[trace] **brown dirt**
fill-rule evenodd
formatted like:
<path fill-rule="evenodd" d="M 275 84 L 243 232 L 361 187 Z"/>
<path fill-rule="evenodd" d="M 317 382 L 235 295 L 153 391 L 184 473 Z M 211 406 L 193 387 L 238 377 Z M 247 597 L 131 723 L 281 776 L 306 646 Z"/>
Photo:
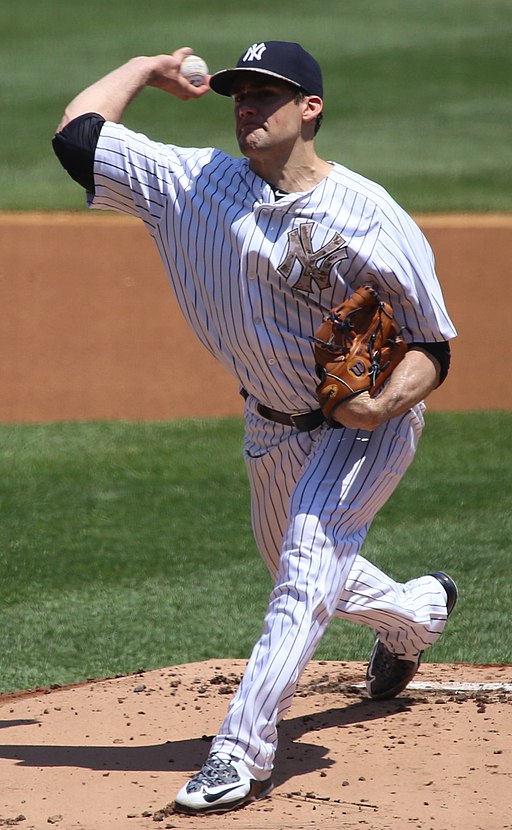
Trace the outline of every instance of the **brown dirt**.
<path fill-rule="evenodd" d="M 425 664 L 409 690 L 391 702 L 371 702 L 362 691 L 364 665 L 339 662 L 312 662 L 303 676 L 292 709 L 281 726 L 274 790 L 270 798 L 232 813 L 191 818 L 173 813 L 171 801 L 179 788 L 202 763 L 243 670 L 243 661 L 219 661 L 185 665 L 67 688 L 0 697 L 0 726 L 4 740 L 0 750 L 0 827 L 11 824 L 23 830 L 40 830 L 52 823 L 61 830 L 148 830 L 153 827 L 258 830 L 414 830 L 503 830 L 512 828 L 511 800 L 512 758 L 512 667 Z"/>
<path fill-rule="evenodd" d="M 362 690 L 363 664 L 312 662 L 305 672 L 289 716 L 281 726 L 274 792 L 269 799 L 224 816 L 189 818 L 174 814 L 168 806 L 180 786 L 202 763 L 245 665 L 240 661 L 209 661 L 65 688 L 0 696 L 0 781 L 0 825 L 35 830 L 54 825 L 61 830 L 142 830 L 153 827 L 267 830 L 512 830 L 512 667 L 425 664 L 408 692 L 388 704 L 369 701 Z M 198 344 L 179 315 L 151 242 L 137 222 L 112 216 L 6 215 L 0 218 L 0 300 L 3 310 L 0 344 L 3 370 L 0 423 L 105 418 L 138 420 L 231 415 L 242 412 L 237 386 Z M 511 408 L 512 398 L 502 376 L 503 360 L 489 360 L 482 347 L 475 353 L 475 341 L 492 343 L 492 356 L 505 355 L 512 290 L 507 276 L 512 255 L 512 217 L 508 216 L 416 217 L 433 245 L 447 303 L 458 329 L 449 381 L 429 399 L 431 410 Z"/>
<path fill-rule="evenodd" d="M 150 237 L 138 221 L 116 215 L 78 214 L 0 214 L 0 306 L 3 310 L 0 343 L 2 359 L 2 395 L 0 399 L 0 422 L 120 419 L 136 420 L 241 415 L 242 407 L 237 385 L 201 346 L 180 315 Z M 452 369 L 448 381 L 428 399 L 430 410 L 479 410 L 509 408 L 512 404 L 510 386 L 503 382 L 503 363 L 508 351 L 509 314 L 512 303 L 512 282 L 508 276 L 512 256 L 512 215 L 416 216 L 433 247 L 447 304 L 460 336 L 453 343 Z"/>

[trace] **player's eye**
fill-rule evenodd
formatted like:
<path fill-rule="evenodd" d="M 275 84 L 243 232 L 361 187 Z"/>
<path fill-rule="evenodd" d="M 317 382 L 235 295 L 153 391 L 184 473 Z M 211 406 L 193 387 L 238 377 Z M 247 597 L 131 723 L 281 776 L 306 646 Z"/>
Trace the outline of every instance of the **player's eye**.
<path fill-rule="evenodd" d="M 269 86 L 260 87 L 257 92 L 260 97 L 265 98 L 273 97 L 279 95 L 280 89 L 277 87 L 269 85 Z"/>

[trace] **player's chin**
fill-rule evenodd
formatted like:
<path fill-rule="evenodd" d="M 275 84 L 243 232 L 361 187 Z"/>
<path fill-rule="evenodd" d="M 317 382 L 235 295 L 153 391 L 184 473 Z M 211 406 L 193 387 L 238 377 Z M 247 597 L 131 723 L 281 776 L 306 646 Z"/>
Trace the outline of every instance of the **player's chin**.
<path fill-rule="evenodd" d="M 239 147 L 242 153 L 246 155 L 252 151 L 256 151 L 259 147 L 261 143 L 261 136 L 258 134 L 259 130 L 253 129 L 241 128 L 237 133 L 237 139 Z"/>

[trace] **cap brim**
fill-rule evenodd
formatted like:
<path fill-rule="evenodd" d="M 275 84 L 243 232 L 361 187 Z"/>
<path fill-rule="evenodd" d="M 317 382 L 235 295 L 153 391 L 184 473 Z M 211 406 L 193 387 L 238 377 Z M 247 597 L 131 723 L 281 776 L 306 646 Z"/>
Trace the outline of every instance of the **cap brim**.
<path fill-rule="evenodd" d="M 210 78 L 210 86 L 213 91 L 219 94 L 227 96 L 231 95 L 234 82 L 236 78 L 243 74 L 252 73 L 269 76 L 286 82 L 300 89 L 300 84 L 286 77 L 274 72 L 254 67 L 238 67 L 230 69 L 222 70 L 214 74 Z"/>

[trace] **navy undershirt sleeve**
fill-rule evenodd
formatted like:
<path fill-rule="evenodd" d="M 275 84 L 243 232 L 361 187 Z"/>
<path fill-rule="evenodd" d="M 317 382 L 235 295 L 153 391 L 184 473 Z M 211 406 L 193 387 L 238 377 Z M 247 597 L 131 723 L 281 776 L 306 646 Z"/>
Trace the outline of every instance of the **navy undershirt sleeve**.
<path fill-rule="evenodd" d="M 451 358 L 451 352 L 449 343 L 446 340 L 441 342 L 415 343 L 410 344 L 411 347 L 415 347 L 423 350 L 432 355 L 439 362 L 440 368 L 440 377 L 438 386 L 440 386 L 446 378 L 449 370 Z"/>
<path fill-rule="evenodd" d="M 53 138 L 52 143 L 54 151 L 63 167 L 73 179 L 93 195 L 95 191 L 94 182 L 94 158 L 96 147 L 101 130 L 105 122 L 104 118 L 96 113 L 86 113 L 72 120 L 59 132 Z"/>

